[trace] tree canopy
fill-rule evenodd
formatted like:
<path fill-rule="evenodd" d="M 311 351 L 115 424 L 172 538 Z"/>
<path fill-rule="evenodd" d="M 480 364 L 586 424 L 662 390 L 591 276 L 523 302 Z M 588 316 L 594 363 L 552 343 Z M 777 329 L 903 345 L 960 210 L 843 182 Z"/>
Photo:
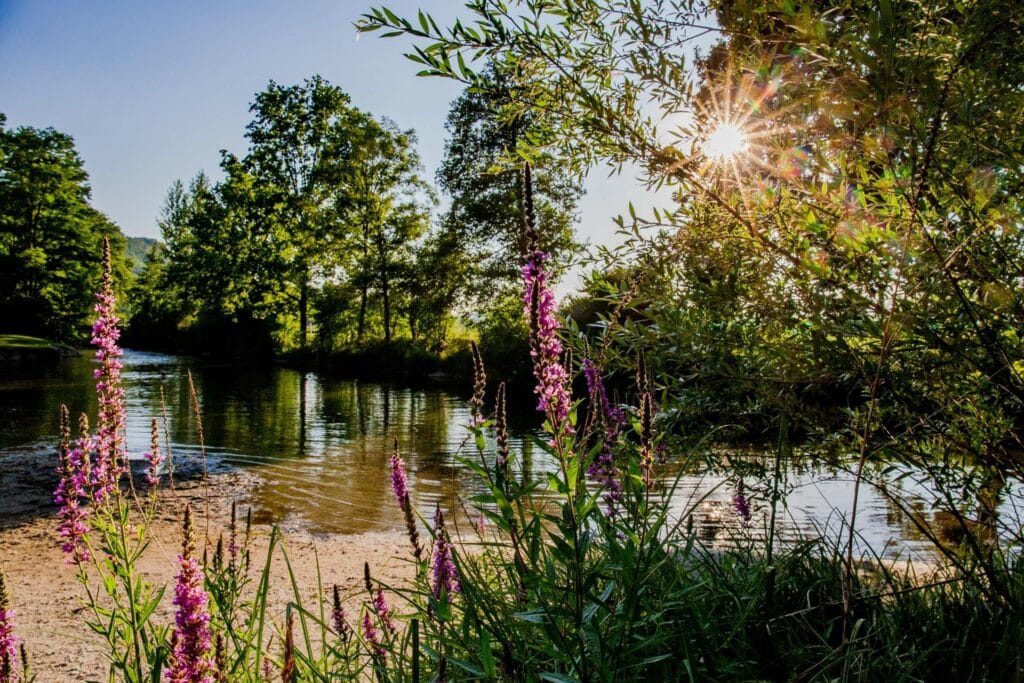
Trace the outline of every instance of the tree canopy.
<path fill-rule="evenodd" d="M 117 278 L 123 282 L 127 275 L 124 257 L 125 239 L 116 226 L 89 204 L 90 192 L 87 173 L 70 136 L 50 128 L 40 129 L 25 126 L 12 129 L 5 128 L 5 117 L 0 113 L 0 314 L 5 330 L 47 337 L 62 341 L 77 341 L 83 338 L 99 281 L 103 238 L 111 239 Z"/>
<path fill-rule="evenodd" d="M 426 73 L 487 88 L 486 65 L 498 61 L 531 84 L 516 97 L 517 112 L 542 112 L 546 130 L 534 137 L 539 147 L 558 149 L 576 169 L 629 163 L 641 168 L 652 186 L 672 189 L 674 200 L 647 217 L 631 216 L 623 222 L 629 237 L 595 275 L 594 292 L 631 305 L 611 331 L 610 357 L 624 367 L 644 351 L 666 397 L 665 418 L 686 421 L 698 415 L 745 427 L 749 435 L 771 434 L 783 417 L 807 418 L 803 428 L 847 436 L 839 442 L 866 458 L 882 452 L 911 460 L 935 482 L 945 476 L 944 463 L 963 458 L 982 466 L 1018 467 L 1024 417 L 1021 192 L 1024 146 L 1024 8 L 1009 0 L 861 3 L 688 1 L 587 0 L 576 2 L 474 0 L 466 5 L 471 16 L 443 29 L 426 14 L 408 20 L 382 8 L 370 11 L 362 28 L 405 33 L 421 39 L 411 57 Z M 634 275 L 624 283 L 616 266 L 627 264 Z M 710 49 L 695 49 L 708 36 L 717 37 Z"/>
<path fill-rule="evenodd" d="M 390 343 L 400 320 L 414 337 L 428 313 L 410 294 L 417 278 L 413 255 L 425 247 L 432 194 L 421 179 L 414 134 L 352 107 L 347 93 L 316 76 L 297 86 L 283 86 L 273 82 L 254 98 L 252 122 L 246 127 L 250 147 L 244 156 L 222 153 L 223 179 L 215 183 L 200 173 L 186 188 L 180 181 L 170 189 L 160 223 L 167 254 L 154 253 L 134 296 L 136 308 L 178 319 L 178 329 L 187 335 L 214 336 L 229 349 L 261 352 L 307 348 L 312 332 L 318 349 L 330 350 L 373 337 Z M 135 333 L 147 334 L 142 317 Z"/>

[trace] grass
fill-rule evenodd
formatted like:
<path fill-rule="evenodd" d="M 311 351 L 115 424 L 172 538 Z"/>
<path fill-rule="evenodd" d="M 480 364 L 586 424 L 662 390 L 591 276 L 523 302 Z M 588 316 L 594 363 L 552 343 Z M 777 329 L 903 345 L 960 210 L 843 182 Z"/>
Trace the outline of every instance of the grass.
<path fill-rule="evenodd" d="M 0 334 L 0 348 L 20 349 L 22 348 L 35 349 L 60 348 L 61 345 L 49 340 L 31 336 L 12 334 Z"/>

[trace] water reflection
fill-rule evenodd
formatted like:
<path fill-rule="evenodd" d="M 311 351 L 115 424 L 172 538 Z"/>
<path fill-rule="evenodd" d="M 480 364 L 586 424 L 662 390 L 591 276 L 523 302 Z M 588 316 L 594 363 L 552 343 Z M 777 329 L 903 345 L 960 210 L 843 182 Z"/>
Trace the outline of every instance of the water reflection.
<path fill-rule="evenodd" d="M 464 426 L 471 418 L 466 398 L 436 387 L 418 388 L 350 381 L 275 366 L 248 368 L 209 364 L 167 355 L 127 351 L 124 360 L 128 447 L 136 455 L 148 448 L 150 418 L 160 415 L 162 392 L 167 404 L 172 450 L 179 461 L 198 458 L 197 425 L 190 404 L 188 375 L 191 370 L 200 402 L 210 467 L 247 467 L 261 476 L 252 504 L 259 520 L 301 525 L 316 531 L 350 533 L 403 527 L 403 522 L 391 496 L 387 461 L 393 439 L 398 438 L 409 464 L 412 501 L 426 517 L 437 503 L 456 509 L 456 497 L 477 493 L 479 484 L 457 458 L 469 454 Z M 43 369 L 0 369 L 0 447 L 0 454 L 40 449 L 40 458 L 51 458 L 57 435 L 58 406 L 64 401 L 74 415 L 84 410 L 95 415 L 91 359 L 83 356 Z M 750 519 L 737 510 L 735 483 L 722 475 L 682 476 L 671 508 L 679 524 L 691 522 L 708 545 L 730 545 L 763 535 L 770 513 L 770 494 L 765 478 L 744 480 Z M 804 461 L 786 468 L 784 502 L 779 506 L 778 527 L 790 538 L 839 532 L 852 507 L 852 478 L 843 471 Z M 888 556 L 927 555 L 931 547 L 913 518 L 934 520 L 932 491 L 894 475 L 890 484 L 912 508 L 909 512 L 872 488 L 862 490 L 859 517 L 860 546 Z M 511 444 L 533 477 L 552 465 L 524 430 L 513 430 Z M 1005 515 L 1020 498 L 1019 484 L 1007 481 L 993 495 L 992 509 Z"/>

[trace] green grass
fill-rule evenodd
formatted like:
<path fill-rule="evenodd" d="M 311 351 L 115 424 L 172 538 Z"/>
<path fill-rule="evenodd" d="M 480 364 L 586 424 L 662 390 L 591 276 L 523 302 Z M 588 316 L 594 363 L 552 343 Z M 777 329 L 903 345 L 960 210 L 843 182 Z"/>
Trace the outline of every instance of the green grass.
<path fill-rule="evenodd" d="M 24 335 L 10 334 L 0 334 L 0 348 L 31 348 L 35 349 L 56 348 L 60 348 L 61 345 L 49 340 Z"/>

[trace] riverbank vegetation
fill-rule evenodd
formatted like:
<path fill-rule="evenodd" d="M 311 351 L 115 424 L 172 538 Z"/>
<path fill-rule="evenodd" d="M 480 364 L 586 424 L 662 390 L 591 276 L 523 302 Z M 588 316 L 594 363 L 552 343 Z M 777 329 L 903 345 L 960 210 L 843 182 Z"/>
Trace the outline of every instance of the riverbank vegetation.
<path fill-rule="evenodd" d="M 488 318 L 510 304 L 517 268 L 511 255 L 521 251 L 521 224 L 518 169 L 501 166 L 529 123 L 497 124 L 488 103 L 508 98 L 500 93 L 485 101 L 469 93 L 454 104 L 448 125 L 451 136 L 438 182 L 451 199 L 450 211 L 432 222 L 437 193 L 425 179 L 415 147 L 416 135 L 353 107 L 344 91 L 316 77 L 296 87 L 272 84 L 255 98 L 247 134 L 249 149 L 243 158 L 225 153 L 221 163 L 224 179 L 216 182 L 203 175 L 171 189 L 161 219 L 162 245 L 151 253 L 130 294 L 131 323 L 127 338 L 133 343 L 256 355 L 287 354 L 294 359 L 318 357 L 340 366 L 376 350 L 375 366 L 440 367 L 440 358 L 460 349 L 468 368 L 466 339 L 488 332 Z M 545 161 L 538 201 L 550 236 L 546 244 L 564 260 L 574 248 L 570 223 L 580 189 L 552 160 Z"/>
<path fill-rule="evenodd" d="M 456 79 L 470 87 L 448 119 L 453 138 L 439 181 L 453 201 L 443 221 L 431 223 L 432 192 L 421 176 L 411 133 L 352 108 L 345 93 L 317 78 L 290 88 L 273 83 L 255 98 L 245 157 L 224 154 L 219 182 L 202 176 L 171 189 L 162 219 L 164 244 L 152 252 L 129 296 L 137 325 L 163 340 L 184 332 L 268 352 L 319 349 L 326 353 L 411 342 L 442 352 L 463 304 L 488 303 L 473 317 L 480 346 L 467 344 L 475 381 L 462 464 L 477 476 L 481 491 L 456 509 L 414 510 L 400 443 L 391 454 L 392 496 L 405 517 L 414 582 L 385 587 L 367 564 L 357 613 L 348 613 L 336 589 L 297 587 L 284 615 L 267 611 L 268 570 L 246 557 L 233 528 L 225 544 L 198 537 L 186 510 L 173 626 L 153 620 L 163 592 L 133 572 L 149 514 L 125 467 L 114 268 L 109 246 L 93 338 L 99 350 L 99 425 L 61 446 L 60 534 L 86 591 L 101 576 L 105 599 L 86 593 L 96 631 L 110 643 L 112 673 L 127 680 L 529 680 L 1014 680 L 1021 677 L 1024 598 L 1020 496 L 1024 426 L 1024 253 L 1021 196 L 1024 149 L 1024 10 L 1009 0 L 829 4 L 603 0 L 575 2 L 471 0 L 464 19 L 444 29 L 424 12 L 406 20 L 385 7 L 369 11 L 360 29 L 413 36 L 423 75 Z M 653 185 L 672 191 L 663 208 L 621 219 L 625 241 L 591 255 L 588 288 L 560 314 L 552 286 L 573 248 L 570 226 L 580 175 L 599 164 L 636 169 Z M 797 441 L 808 457 L 826 457 L 852 477 L 852 513 L 816 538 L 782 540 L 787 494 L 782 464 Z M 764 528 L 724 549 L 705 547 L 691 523 L 698 500 L 679 501 L 674 476 L 681 471 L 725 471 L 736 515 L 750 518 L 749 486 L 763 492 Z M 502 345 L 513 356 L 520 338 L 551 470 L 533 479 L 508 444 L 506 384 L 484 352 Z M 873 486 L 932 543 L 935 561 L 917 571 L 857 551 L 859 498 Z M 736 437 L 774 443 L 755 468 L 724 461 L 709 446 Z M 0 671 L 15 680 L 7 605 L 0 604 Z M 155 420 L 147 485 L 160 486 L 165 473 Z M 904 487 L 926 492 L 933 515 L 923 514 Z"/>

